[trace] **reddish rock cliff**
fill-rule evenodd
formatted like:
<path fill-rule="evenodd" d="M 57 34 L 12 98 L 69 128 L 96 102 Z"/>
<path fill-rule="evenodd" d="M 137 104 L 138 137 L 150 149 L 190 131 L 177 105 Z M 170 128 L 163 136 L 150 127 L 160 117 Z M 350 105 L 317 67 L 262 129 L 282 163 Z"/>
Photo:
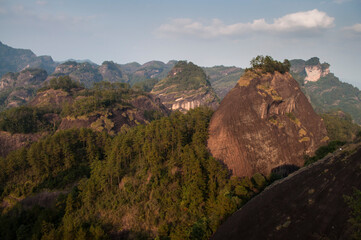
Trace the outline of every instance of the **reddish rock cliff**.
<path fill-rule="evenodd" d="M 289 73 L 283 74 L 276 72 L 272 74 L 260 74 L 248 70 L 240 79 L 237 84 L 226 96 L 213 116 L 210 124 L 208 146 L 213 156 L 224 162 L 235 176 L 251 176 L 257 172 L 268 176 L 274 168 L 284 165 L 291 165 L 302 166 L 304 162 L 303 158 L 304 154 L 311 154 L 327 139 L 326 130 L 321 119 L 314 111 L 307 99 L 301 91 L 298 84 Z"/>

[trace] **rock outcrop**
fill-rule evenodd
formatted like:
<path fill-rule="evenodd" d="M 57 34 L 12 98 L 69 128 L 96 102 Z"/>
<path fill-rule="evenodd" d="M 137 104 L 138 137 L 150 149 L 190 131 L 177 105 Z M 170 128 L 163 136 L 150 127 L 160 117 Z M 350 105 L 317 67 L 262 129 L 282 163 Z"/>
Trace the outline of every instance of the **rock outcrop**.
<path fill-rule="evenodd" d="M 359 143 L 346 146 L 332 154 L 327 155 L 324 159 L 317 162 L 307 167 L 301 169 L 282 180 L 274 183 L 232 215 L 219 227 L 214 235 L 211 239 L 215 240 L 262 239 L 352 239 L 351 233 L 357 229 L 353 229 L 349 222 L 351 209 L 347 205 L 344 196 L 348 196 L 352 195 L 355 189 L 361 189 L 361 183 L 360 179 L 361 169 L 361 145 Z"/>
<path fill-rule="evenodd" d="M 304 83 L 311 82 L 316 82 L 321 78 L 327 76 L 330 72 L 330 68 L 329 70 L 330 65 L 327 63 L 321 63 L 319 59 L 320 58 L 314 57 L 306 61 L 300 59 L 292 60 L 291 61 L 291 68 L 290 70 L 294 73 L 301 75 L 303 78 Z"/>
<path fill-rule="evenodd" d="M 216 94 L 212 88 L 203 70 L 199 67 L 190 62 L 179 61 L 169 73 L 167 77 L 156 84 L 152 90 L 152 94 L 156 95 L 167 108 L 171 110 L 178 110 L 185 112 L 193 108 L 201 106 L 208 106 L 215 109 L 219 106 L 219 100 Z"/>
<path fill-rule="evenodd" d="M 213 156 L 226 164 L 233 174 L 240 177 L 245 176 L 251 176 L 256 173 L 261 173 L 268 176 L 274 168 L 290 165 L 302 166 L 304 162 L 303 155 L 312 154 L 323 142 L 327 141 L 326 130 L 321 119 L 314 111 L 307 99 L 301 91 L 298 84 L 289 73 L 281 74 L 277 72 L 264 74 L 251 71 L 247 71 L 240 79 L 235 87 L 225 97 L 212 117 L 210 124 L 208 146 Z"/>

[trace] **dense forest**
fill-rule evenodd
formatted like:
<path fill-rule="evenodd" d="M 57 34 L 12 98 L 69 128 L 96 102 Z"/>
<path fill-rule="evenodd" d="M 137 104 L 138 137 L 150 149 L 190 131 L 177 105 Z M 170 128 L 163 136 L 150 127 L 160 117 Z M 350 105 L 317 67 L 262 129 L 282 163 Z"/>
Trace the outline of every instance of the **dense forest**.
<path fill-rule="evenodd" d="M 190 239 L 208 239 L 222 221 L 241 206 L 253 195 L 265 186 L 266 180 L 262 175 L 256 175 L 251 179 L 231 177 L 227 169 L 210 156 L 206 148 L 207 130 L 212 111 L 204 107 L 183 114 L 176 112 L 169 117 L 164 117 L 147 125 L 140 125 L 114 137 L 86 129 L 79 129 L 60 131 L 33 144 L 27 149 L 23 148 L 12 153 L 0 161 L 0 191 L 3 204 L 0 222 L 0 239 L 105 239 L 113 236 L 122 236 L 127 238 Z"/>

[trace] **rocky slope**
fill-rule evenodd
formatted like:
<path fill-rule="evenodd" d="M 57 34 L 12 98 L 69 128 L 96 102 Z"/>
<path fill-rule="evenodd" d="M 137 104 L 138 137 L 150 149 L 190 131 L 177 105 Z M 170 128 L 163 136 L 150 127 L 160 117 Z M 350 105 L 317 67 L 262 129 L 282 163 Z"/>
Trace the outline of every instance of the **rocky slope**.
<path fill-rule="evenodd" d="M 261 193 L 232 215 L 217 231 L 211 239 L 291 239 L 351 239 L 352 230 L 348 222 L 350 210 L 345 202 L 344 195 L 349 196 L 353 194 L 354 188 L 361 189 L 361 183 L 360 179 L 361 171 L 361 145 L 358 143 L 349 145 L 328 156 L 312 165 L 301 169 L 279 182 L 276 182 Z"/>
<path fill-rule="evenodd" d="M 0 131 L 0 145 L 4 147 L 0 152 L 0 156 L 5 156 L 11 151 L 23 146 L 28 146 L 31 142 L 36 141 L 41 137 L 52 133 L 55 131 L 76 128 L 89 128 L 100 132 L 105 131 L 113 136 L 117 133 L 126 131 L 131 127 L 141 124 L 146 124 L 155 119 L 168 115 L 170 111 L 156 98 L 150 94 L 125 88 L 116 88 L 112 85 L 106 86 L 110 88 L 104 87 L 96 90 L 92 89 L 74 88 L 68 91 L 61 89 L 49 89 L 38 92 L 36 96 L 25 106 L 27 110 L 34 113 L 29 116 L 22 114 L 23 110 L 19 109 L 20 112 L 15 124 L 27 124 L 27 117 L 34 118 L 36 113 L 36 119 L 31 123 L 39 125 L 32 130 L 27 129 L 28 133 L 19 132 L 13 125 L 14 119 L 8 119 L 12 117 L 17 118 L 14 112 L 15 108 L 3 112 L 0 116 L 0 128 L 6 130 L 6 126 L 11 127 L 12 134 L 4 131 Z M 5 122 L 3 116 L 7 116 Z"/>
<path fill-rule="evenodd" d="M 251 176 L 256 173 L 261 173 L 268 176 L 273 169 L 282 166 L 302 166 L 304 162 L 303 158 L 304 154 L 312 154 L 323 142 L 327 140 L 325 128 L 321 119 L 314 111 L 307 99 L 301 91 L 298 84 L 289 73 L 281 74 L 277 72 L 273 73 L 262 74 L 248 70 L 240 79 L 237 84 L 222 101 L 219 107 L 212 117 L 209 129 L 209 134 L 208 146 L 213 156 L 225 163 L 235 176 Z"/>
<path fill-rule="evenodd" d="M 190 62 L 179 61 L 169 73 L 167 77 L 156 84 L 151 93 L 157 96 L 168 109 L 173 110 L 179 110 L 184 112 L 199 106 L 208 106 L 214 109 L 219 105 L 218 97 L 212 88 L 203 70 L 199 67 Z"/>
<path fill-rule="evenodd" d="M 291 73 L 295 79 L 299 82 L 302 90 L 308 98 L 316 111 L 321 113 L 333 110 L 341 110 L 351 115 L 357 124 L 361 124 L 361 91 L 350 84 L 342 82 L 330 72 L 328 63 L 323 63 L 321 64 L 318 58 L 314 57 L 307 61 L 301 60 L 291 60 Z"/>
<path fill-rule="evenodd" d="M 56 90 L 51 89 L 38 93 L 36 97 L 29 103 L 30 106 L 44 108 L 52 108 L 61 114 L 54 113 L 49 115 L 49 121 L 56 122 L 59 124 L 58 130 L 74 128 L 91 128 L 97 131 L 106 131 L 112 135 L 120 131 L 139 124 L 149 123 L 153 118 L 166 115 L 170 112 L 160 103 L 159 99 L 154 98 L 152 95 L 127 89 L 105 89 L 96 91 L 81 89 L 74 89 L 70 92 L 64 91 L 60 89 Z M 112 103 L 108 102 L 115 98 Z M 94 98 L 95 94 L 99 100 Z"/>
<path fill-rule="evenodd" d="M 41 69 L 32 69 L 28 68 L 18 73 L 8 73 L 2 76 L 0 80 L 0 108 L 6 108 L 19 106 L 27 102 L 34 96 L 36 91 L 42 84 L 48 76 L 46 71 Z"/>
<path fill-rule="evenodd" d="M 18 72 L 26 68 L 38 68 L 45 69 L 47 72 L 49 74 L 53 72 L 56 65 L 57 65 L 50 56 L 36 56 L 31 50 L 25 49 L 18 49 L 10 47 L 0 42 L 0 77 L 5 74 L 9 72 Z"/>

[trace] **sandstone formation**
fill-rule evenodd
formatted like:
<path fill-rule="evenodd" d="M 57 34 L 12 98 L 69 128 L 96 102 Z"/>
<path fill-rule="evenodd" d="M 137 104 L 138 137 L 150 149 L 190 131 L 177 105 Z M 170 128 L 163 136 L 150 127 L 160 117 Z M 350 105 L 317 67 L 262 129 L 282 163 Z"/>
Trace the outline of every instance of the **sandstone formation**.
<path fill-rule="evenodd" d="M 342 149 L 307 167 L 301 169 L 284 179 L 273 184 L 249 202 L 227 219 L 225 223 L 221 225 L 211 239 L 215 240 L 264 239 L 353 239 L 351 235 L 354 230 L 348 221 L 351 216 L 351 210 L 347 205 L 344 196 L 348 196 L 352 195 L 355 189 L 361 189 L 361 183 L 360 179 L 361 169 L 361 143 L 341 147 Z"/>
<path fill-rule="evenodd" d="M 208 146 L 213 156 L 226 164 L 233 174 L 240 177 L 245 176 L 251 176 L 257 172 L 268 176 L 276 167 L 291 165 L 302 166 L 304 162 L 303 155 L 312 153 L 327 140 L 326 131 L 321 119 L 314 111 L 307 99 L 301 91 L 298 84 L 289 73 L 281 74 L 277 72 L 264 74 L 248 71 L 240 79 L 237 84 L 226 96 L 213 116 L 210 123 Z"/>
<path fill-rule="evenodd" d="M 324 62 L 322 65 L 319 59 L 320 58 L 314 57 L 306 61 L 299 59 L 291 60 L 291 69 L 290 69 L 293 74 L 299 74 L 303 79 L 303 83 L 312 82 L 316 82 L 321 78 L 326 76 L 330 73 L 329 64 Z"/>
<path fill-rule="evenodd" d="M 169 73 L 167 77 L 156 84 L 152 90 L 152 94 L 156 95 L 167 108 L 171 110 L 178 110 L 185 112 L 196 107 L 203 106 L 208 106 L 215 109 L 219 106 L 219 100 L 216 94 L 212 88 L 203 70 L 199 67 L 190 62 L 179 61 Z"/>
<path fill-rule="evenodd" d="M 306 66 L 305 69 L 307 76 L 305 79 L 305 82 L 313 82 L 318 81 L 321 77 L 325 77 L 326 75 L 330 73 L 330 72 L 329 68 L 324 69 L 323 70 L 321 65 L 318 65 L 314 66 Z"/>

